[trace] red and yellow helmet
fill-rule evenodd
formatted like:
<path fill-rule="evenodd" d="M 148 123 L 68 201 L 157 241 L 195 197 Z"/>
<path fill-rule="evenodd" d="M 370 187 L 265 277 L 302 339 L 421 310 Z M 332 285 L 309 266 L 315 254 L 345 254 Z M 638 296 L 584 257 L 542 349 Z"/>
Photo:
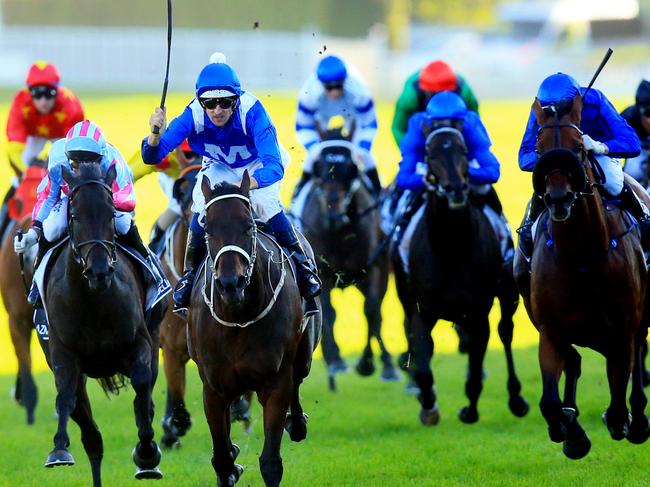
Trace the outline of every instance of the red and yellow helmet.
<path fill-rule="evenodd" d="M 457 78 L 451 67 L 445 62 L 440 60 L 436 60 L 425 66 L 420 72 L 418 80 L 419 87 L 424 91 L 435 93 L 443 91 L 455 91 L 457 88 Z"/>
<path fill-rule="evenodd" d="M 36 61 L 29 69 L 26 80 L 27 87 L 30 88 L 34 86 L 44 85 L 47 86 L 54 87 L 58 86 L 60 79 L 60 73 L 56 66 L 45 61 Z"/>

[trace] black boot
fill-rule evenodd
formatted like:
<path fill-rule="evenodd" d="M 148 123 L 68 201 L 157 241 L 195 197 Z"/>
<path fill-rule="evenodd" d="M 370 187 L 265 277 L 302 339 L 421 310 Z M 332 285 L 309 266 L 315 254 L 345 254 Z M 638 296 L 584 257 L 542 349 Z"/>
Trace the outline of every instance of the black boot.
<path fill-rule="evenodd" d="M 34 262 L 34 272 L 40 264 L 44 256 L 47 252 L 53 245 L 45 238 L 42 234 L 38 242 L 38 250 L 36 258 Z M 32 305 L 34 308 L 41 309 L 43 308 L 43 304 L 41 298 L 40 293 L 35 281 L 33 280 L 30 290 L 28 294 L 27 299 L 28 303 Z"/>
<path fill-rule="evenodd" d="M 366 169 L 365 174 L 372 185 L 371 191 L 376 199 L 380 194 L 382 190 L 382 185 L 376 168 Z"/>
<path fill-rule="evenodd" d="M 160 255 L 163 249 L 164 243 L 164 239 L 165 231 L 160 227 L 158 223 L 155 223 L 151 235 L 149 245 L 148 245 L 152 252 L 156 254 L 156 255 Z"/>
<path fill-rule="evenodd" d="M 145 261 L 149 261 L 149 252 L 145 246 L 139 234 L 136 224 L 132 223 L 130 228 L 128 232 L 124 235 L 118 236 L 118 240 L 122 243 L 132 248 L 140 254 Z"/>
<path fill-rule="evenodd" d="M 628 184 L 624 184 L 622 192 L 618 195 L 624 208 L 631 213 L 634 218 L 638 221 L 641 238 L 641 242 L 644 252 L 650 251 L 650 212 L 646 206 L 637 196 Z"/>
<path fill-rule="evenodd" d="M 294 188 L 294 189 L 292 196 L 292 201 L 295 199 L 307 182 L 311 179 L 312 175 L 310 172 L 304 171 L 300 179 Z"/>
<path fill-rule="evenodd" d="M 517 231 L 519 235 L 519 247 L 526 259 L 530 259 L 532 257 L 533 247 L 533 242 L 532 227 L 535 221 L 545 208 L 545 206 L 542 198 L 536 194 L 534 194 L 529 203 L 525 219 L 521 226 Z"/>
<path fill-rule="evenodd" d="M 190 229 L 188 232 L 184 263 L 184 274 L 177 283 L 174 288 L 173 296 L 174 306 L 173 312 L 182 318 L 186 320 L 189 307 L 190 298 L 196 271 L 204 258 L 206 253 L 206 248 L 205 243 L 201 235 Z"/>
<path fill-rule="evenodd" d="M 288 249 L 296 266 L 298 281 L 298 285 L 302 297 L 307 299 L 317 297 L 321 291 L 321 282 L 317 274 L 316 268 L 312 260 L 307 256 L 298 240 L 288 245 L 281 244 Z"/>

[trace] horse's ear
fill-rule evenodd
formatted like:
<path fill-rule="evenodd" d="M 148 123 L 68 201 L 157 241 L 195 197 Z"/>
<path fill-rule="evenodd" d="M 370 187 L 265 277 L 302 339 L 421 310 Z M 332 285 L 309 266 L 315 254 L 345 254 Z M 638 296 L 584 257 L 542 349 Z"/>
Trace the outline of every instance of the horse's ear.
<path fill-rule="evenodd" d="M 247 196 L 249 195 L 250 185 L 250 176 L 248 171 L 247 168 L 244 172 L 242 179 L 241 186 L 240 184 L 240 189 L 243 195 Z"/>
<path fill-rule="evenodd" d="M 117 177 L 117 171 L 115 165 L 111 165 L 106 173 L 104 177 L 104 181 L 108 186 L 112 188 L 113 184 L 115 181 Z"/>
<path fill-rule="evenodd" d="M 569 113 L 571 122 L 575 123 L 579 126 L 580 125 L 582 109 L 583 107 L 583 102 L 581 94 L 577 94 L 574 98 L 572 104 L 572 108 L 570 114 Z"/>
<path fill-rule="evenodd" d="M 68 167 L 66 165 L 62 165 L 61 168 L 62 176 L 63 180 L 67 183 L 68 187 L 70 188 L 74 187 L 75 175 L 73 171 Z"/>
<path fill-rule="evenodd" d="M 542 125 L 543 123 L 543 118 L 545 115 L 540 103 L 539 104 L 539 99 L 535 98 L 531 107 L 537 121 L 538 125 Z"/>
<path fill-rule="evenodd" d="M 207 176 L 203 175 L 203 177 L 201 183 L 201 189 L 205 199 L 208 200 L 211 198 L 212 192 L 212 188 L 210 184 L 210 182 Z"/>

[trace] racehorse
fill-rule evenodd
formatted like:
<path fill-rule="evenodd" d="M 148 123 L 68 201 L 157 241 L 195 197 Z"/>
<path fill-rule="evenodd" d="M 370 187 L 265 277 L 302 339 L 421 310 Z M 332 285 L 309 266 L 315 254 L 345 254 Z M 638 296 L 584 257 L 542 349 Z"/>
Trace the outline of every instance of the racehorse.
<path fill-rule="evenodd" d="M 113 194 L 111 188 L 116 176 L 114 165 L 103 175 L 100 166 L 92 163 L 81 163 L 75 174 L 66 167 L 62 169 L 63 178 L 69 189 L 67 210 L 69 239 L 54 256 L 43 295 L 49 320 L 49 351 L 44 349 L 54 374 L 57 388 L 56 407 L 58 415 L 58 427 L 54 439 L 54 449 L 48 456 L 45 466 L 74 465 L 74 460 L 68 448 L 70 442 L 67 431 L 68 418 L 72 418 L 80 427 L 82 442 L 90 461 L 94 487 L 101 486 L 102 437 L 93 419 L 86 388 L 86 376 L 97 378 L 105 391 L 115 393 L 125 385 L 125 376 L 129 379 L 136 393 L 134 408 L 139 440 L 132 455 L 137 467 L 136 478 L 162 478 L 157 466 L 162 455 L 154 439 L 152 391 L 158 371 L 158 329 L 163 310 L 158 305 L 144 316 L 145 292 L 143 275 L 122 249 L 116 246 Z"/>
<path fill-rule="evenodd" d="M 162 421 L 163 433 L 161 444 L 164 448 L 180 447 L 180 437 L 184 436 L 191 426 L 191 416 L 185 405 L 186 365 L 190 358 L 187 345 L 186 322 L 172 312 L 171 301 L 160 325 L 160 344 L 163 354 L 163 367 L 167 384 L 167 397 L 165 413 Z M 191 213 L 192 193 L 197 174 L 201 167 L 201 164 L 189 166 L 183 170 L 175 182 L 173 189 L 173 196 L 179 203 L 183 214 L 170 229 L 165 239 L 161 264 L 166 276 L 173 285 L 179 280 L 183 270 L 183 259 Z M 244 430 L 248 431 L 250 427 L 250 416 L 247 408 L 250 403 L 250 393 L 233 405 L 233 418 L 244 421 Z"/>
<path fill-rule="evenodd" d="M 611 402 L 603 418 L 613 439 L 641 443 L 650 436 L 650 425 L 644 411 L 647 402 L 642 385 L 642 367 L 640 347 L 647 335 L 646 325 L 641 323 L 644 308 L 647 275 L 643 252 L 629 214 L 603 198 L 599 165 L 584 150 L 580 128 L 582 99 L 577 95 L 570 104 L 555 104 L 543 107 L 535 100 L 533 108 L 539 128 L 536 148 L 540 157 L 533 174 L 534 193 L 542 197 L 547 208 L 538 220 L 530 268 L 519 251 L 515 263 L 515 275 L 531 320 L 540 333 L 539 357 L 543 388 L 540 409 L 548 425 L 549 438 L 555 442 L 563 442 L 563 452 L 570 459 L 580 459 L 590 451 L 591 443 L 580 423 L 576 395 L 577 382 L 581 372 L 581 358 L 574 345 L 592 348 L 606 357 Z M 625 398 L 631 372 L 632 372 L 631 423 Z M 558 382 L 563 371 L 565 375 L 564 399 L 560 398 Z"/>
<path fill-rule="evenodd" d="M 334 388 L 334 374 L 343 364 L 333 331 L 336 314 L 330 299 L 332 289 L 355 285 L 365 297 L 364 310 L 368 326 L 367 344 L 355 368 L 362 377 L 372 375 L 375 369 L 371 344 L 372 337 L 376 340 L 381 350 L 381 360 L 383 364 L 382 380 L 398 380 L 398 374 L 392 363 L 392 358 L 381 337 L 381 305 L 387 288 L 389 269 L 387 248 L 382 245 L 383 234 L 380 229 L 378 206 L 371 195 L 353 158 L 355 148 L 349 141 L 341 139 L 339 131 L 331 131 L 323 135 L 324 140 L 319 158 L 314 164 L 311 190 L 307 196 L 301 218 L 302 228 L 319 261 L 320 276 L 322 280 L 323 332 L 322 347 L 325 360 L 329 367 L 330 387 Z"/>
<path fill-rule="evenodd" d="M 289 258 L 271 237 L 259 230 L 254 219 L 249 196 L 250 178 L 246 170 L 240 187 L 221 182 L 213 188 L 205 177 L 201 183 L 206 202 L 205 225 L 208 256 L 197 277 L 193 291 L 188 326 L 188 345 L 192 359 L 197 363 L 203 384 L 204 409 L 212 436 L 213 452 L 212 463 L 220 486 L 233 486 L 243 472 L 243 467 L 234 463 L 240 449 L 230 441 L 230 403 L 248 390 L 256 391 L 263 408 L 265 443 L 259 462 L 262 475 L 267 486 L 279 486 L 284 471 L 279 451 L 284 427 L 294 442 L 305 439 L 307 432 L 307 419 L 300 404 L 299 389 L 301 382 L 309 373 L 313 353 L 320 335 L 320 312 L 303 321 L 300 293 L 289 268 Z"/>
<path fill-rule="evenodd" d="M 488 316 L 496 294 L 509 287 L 502 281 L 508 276 L 502 269 L 502 259 L 497 236 L 481 208 L 473 203 L 469 194 L 467 149 L 460 127 L 455 123 L 450 126 L 423 128 L 426 137 L 427 193 L 423 208 L 418 211 L 422 216 L 417 225 L 411 240 L 408 259 L 410 272 L 406 276 L 398 254 L 393 257 L 398 294 L 404 308 L 406 320 L 410 325 L 410 347 L 413 353 L 413 377 L 419 389 L 418 399 L 421 403 L 420 420 L 424 425 L 436 425 L 440 418 L 430 363 L 433 353 L 432 329 L 438 319 L 445 319 L 458 324 L 467 333 L 469 366 L 465 387 L 470 404 L 459 411 L 459 419 L 465 423 L 473 423 L 479 420 L 477 405 L 482 388 L 483 363 L 490 332 Z M 503 304 L 499 333 L 504 344 L 508 365 L 509 408 L 514 415 L 522 418 L 530 407 L 520 394 L 521 384 L 516 375 L 510 348 L 513 328 L 512 315 L 516 308 L 517 301 L 500 298 Z M 508 309 L 509 314 L 504 315 L 503 310 Z"/>
<path fill-rule="evenodd" d="M 33 424 L 38 394 L 36 384 L 32 375 L 30 344 L 32 333 L 34 327 L 32 317 L 34 309 L 26 300 L 27 287 L 32 278 L 34 256 L 26 254 L 22 272 L 18 255 L 14 252 L 13 238 L 17 231 L 26 231 L 31 224 L 31 211 L 36 200 L 36 189 L 45 173 L 46 162 L 37 159 L 32 162 L 24 173 L 15 168 L 16 174 L 21 182 L 9 203 L 9 216 L 12 220 L 7 227 L 0 249 L 0 290 L 8 317 L 10 332 L 18 363 L 18 371 L 14 391 L 14 399 L 26 409 L 27 424 Z"/>

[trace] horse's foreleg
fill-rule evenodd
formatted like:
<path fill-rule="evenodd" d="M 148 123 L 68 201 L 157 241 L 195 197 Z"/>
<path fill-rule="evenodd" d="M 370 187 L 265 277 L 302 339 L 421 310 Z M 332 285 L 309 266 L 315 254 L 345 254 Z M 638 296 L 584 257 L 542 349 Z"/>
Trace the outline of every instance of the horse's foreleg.
<path fill-rule="evenodd" d="M 70 442 L 67 430 L 68 419 L 75 408 L 77 400 L 77 386 L 81 376 L 81 371 L 78 364 L 69 351 L 62 349 L 62 344 L 56 343 L 51 357 L 57 392 L 56 401 L 56 409 L 58 416 L 58 424 L 57 431 L 54 436 L 54 449 L 49 454 L 45 464 L 46 468 L 62 465 L 74 465 L 74 459 L 68 450 Z M 50 340 L 54 340 L 51 334 Z"/>
<path fill-rule="evenodd" d="M 296 354 L 293 367 L 293 390 L 291 399 L 290 412 L 286 419 L 285 428 L 289 434 L 292 441 L 298 442 L 304 440 L 307 435 L 307 416 L 303 411 L 300 401 L 300 386 L 303 380 L 308 374 L 310 369 L 312 354 L 312 343 L 307 333 L 303 333 Z"/>
<path fill-rule="evenodd" d="M 243 472 L 243 467 L 234 463 L 239 452 L 239 447 L 231 443 L 230 436 L 231 421 L 230 416 L 230 402 L 223 396 L 218 394 L 212 390 L 207 382 L 204 382 L 203 389 L 203 395 L 204 409 L 211 435 L 213 447 L 213 456 L 211 462 L 217 476 L 217 482 L 219 487 L 233 487 Z"/>
<path fill-rule="evenodd" d="M 469 368 L 464 390 L 469 401 L 469 405 L 461 409 L 458 414 L 461 421 L 468 424 L 474 423 L 479 420 L 479 415 L 477 405 L 483 386 L 483 364 L 490 332 L 488 316 L 487 315 L 461 325 L 468 331 L 469 345 L 468 356 Z"/>
<path fill-rule="evenodd" d="M 623 336 L 614 343 L 610 343 L 608 347 L 609 351 L 606 356 L 607 366 L 607 373 L 610 391 L 610 404 L 604 416 L 606 424 L 611 436 L 615 440 L 621 440 L 627 436 L 629 429 L 629 420 L 626 399 L 627 386 L 632 370 L 634 340 Z"/>
<path fill-rule="evenodd" d="M 157 372 L 158 347 L 153 348 L 144 338 L 140 338 L 136 348 L 136 357 L 130 370 L 131 385 L 135 391 L 134 409 L 139 441 L 133 451 L 133 460 L 137 467 L 135 476 L 139 479 L 153 478 L 158 479 L 163 475 L 158 468 L 161 457 L 160 450 L 154 440 L 154 433 L 152 424 L 154 413 L 154 406 L 152 398 L 152 392 Z"/>
<path fill-rule="evenodd" d="M 188 360 L 175 350 L 170 347 L 163 347 L 163 363 L 167 386 L 167 401 L 165 415 L 162 422 L 164 433 L 161 442 L 163 446 L 168 448 L 176 445 L 180 445 L 179 437 L 184 436 L 191 426 L 191 417 L 184 404 L 184 399 L 186 384 L 186 372 L 185 365 Z"/>
<path fill-rule="evenodd" d="M 589 439 L 577 420 L 577 411 L 572 408 L 563 408 L 559 393 L 558 382 L 565 363 L 564 353 L 560 350 L 558 346 L 547 334 L 544 327 L 540 327 L 539 359 L 542 378 L 543 393 L 540 402 L 540 409 L 548 425 L 548 433 L 551 440 L 555 442 L 564 442 L 563 451 L 566 456 L 572 459 L 578 459 L 583 457 L 589 452 L 591 444 Z"/>
<path fill-rule="evenodd" d="M 263 450 L 259 460 L 261 474 L 267 487 L 279 487 L 283 473 L 283 468 L 280 450 L 282 436 L 286 421 L 286 417 L 294 389 L 293 382 L 293 367 L 284 364 L 274 382 L 262 391 L 260 398 L 263 407 L 264 431 L 265 436 Z"/>
<path fill-rule="evenodd" d="M 646 371 L 643 359 L 643 346 L 646 342 L 647 329 L 643 324 L 638 331 L 635 340 L 635 357 L 632 375 L 632 388 L 630 396 L 630 402 L 632 418 L 627 438 L 631 443 L 638 444 L 644 443 L 650 436 L 650 424 L 645 413 L 645 409 L 647 405 L 647 398 L 645 394 L 643 376 Z"/>
<path fill-rule="evenodd" d="M 434 425 L 438 423 L 439 419 L 439 414 L 434 385 L 434 378 L 430 366 L 431 359 L 433 355 L 434 345 L 431 333 L 433 324 L 426 323 L 419 312 L 415 312 L 412 317 L 413 347 L 415 369 L 413 375 L 415 381 L 420 390 L 418 397 L 421 405 L 420 420 L 424 425 Z"/>
<path fill-rule="evenodd" d="M 579 415 L 579 411 L 576 400 L 577 392 L 577 384 L 578 380 L 581 375 L 581 356 L 573 346 L 569 346 L 566 351 L 564 368 L 565 378 L 565 390 L 564 394 L 563 407 L 567 408 L 571 408 L 575 410 L 577 415 Z"/>
<path fill-rule="evenodd" d="M 92 412 L 86 388 L 86 381 L 84 377 L 80 375 L 77 390 L 77 400 L 75 408 L 70 417 L 79 425 L 81 432 L 81 440 L 90 462 L 93 480 L 93 487 L 101 487 L 101 464 L 103 456 L 103 442 L 101 434 L 92 416 Z"/>
<path fill-rule="evenodd" d="M 37 388 L 32 373 L 32 368 L 30 346 L 32 331 L 32 325 L 30 319 L 22 320 L 10 315 L 9 318 L 9 326 L 13 345 L 18 362 L 18 373 L 16 385 L 15 396 L 16 400 L 25 407 L 28 424 L 33 424 L 34 420 L 34 413 L 37 402 Z"/>
<path fill-rule="evenodd" d="M 327 365 L 329 374 L 332 375 L 347 370 L 347 366 L 341 357 L 339 348 L 335 340 L 333 328 L 336 318 L 336 312 L 331 303 L 330 289 L 323 288 L 320 298 L 321 298 L 322 310 L 323 315 L 321 344 L 324 358 Z"/>

